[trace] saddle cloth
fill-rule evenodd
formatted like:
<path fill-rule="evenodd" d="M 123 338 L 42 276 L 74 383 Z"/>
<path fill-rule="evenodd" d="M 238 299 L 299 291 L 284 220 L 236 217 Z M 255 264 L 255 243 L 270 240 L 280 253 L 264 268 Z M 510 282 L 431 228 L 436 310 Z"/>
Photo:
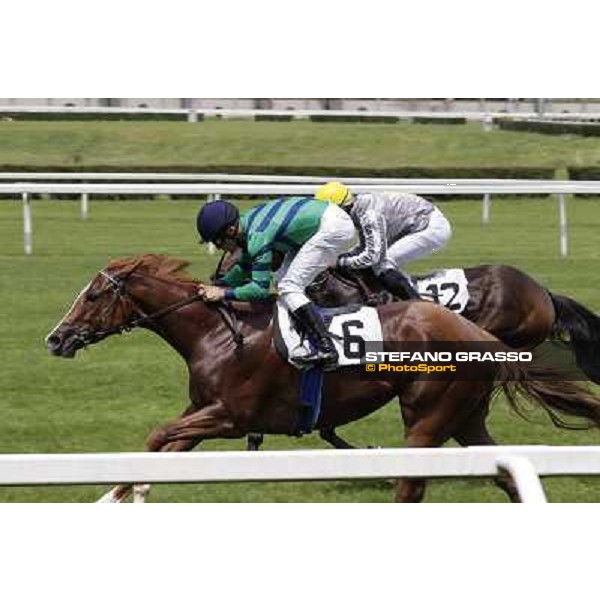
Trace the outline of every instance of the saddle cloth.
<path fill-rule="evenodd" d="M 469 300 L 468 282 L 463 269 L 442 269 L 423 276 L 416 276 L 412 278 L 414 284 L 423 299 L 435 302 L 459 314 L 463 312 L 466 307 Z"/>
<path fill-rule="evenodd" d="M 383 337 L 380 319 L 376 308 L 361 306 L 345 306 L 347 307 L 325 309 L 318 308 L 330 333 L 339 355 L 339 366 L 360 365 L 364 356 L 365 344 L 369 341 L 369 350 L 378 351 L 382 349 Z M 281 357 L 294 366 L 298 367 L 303 357 L 310 353 L 309 341 L 298 333 L 287 310 L 278 302 L 275 312 L 273 327 L 273 337 L 275 346 Z"/>

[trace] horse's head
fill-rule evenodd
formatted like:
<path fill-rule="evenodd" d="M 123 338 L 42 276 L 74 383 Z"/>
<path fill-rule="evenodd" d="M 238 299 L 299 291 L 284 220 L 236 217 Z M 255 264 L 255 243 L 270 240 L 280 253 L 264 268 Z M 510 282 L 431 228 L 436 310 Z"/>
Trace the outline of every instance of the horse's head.
<path fill-rule="evenodd" d="M 46 345 L 52 354 L 73 359 L 78 349 L 97 342 L 111 334 L 119 332 L 132 318 L 134 314 L 134 306 L 125 291 L 126 280 L 133 269 L 126 272 L 113 268 L 109 265 L 98 273 L 84 288 L 79 294 L 70 309 L 60 322 L 50 333 L 46 338 Z"/>
<path fill-rule="evenodd" d="M 146 276 L 151 275 L 154 282 L 173 274 L 187 265 L 184 261 L 158 255 L 147 255 L 140 257 L 116 260 L 111 262 L 92 279 L 78 295 L 69 311 L 46 338 L 46 345 L 52 354 L 67 358 L 73 358 L 79 349 L 98 342 L 107 337 L 130 329 L 149 319 L 145 311 L 145 305 L 138 289 L 144 284 Z M 186 283 L 191 283 L 191 279 L 185 278 Z"/>

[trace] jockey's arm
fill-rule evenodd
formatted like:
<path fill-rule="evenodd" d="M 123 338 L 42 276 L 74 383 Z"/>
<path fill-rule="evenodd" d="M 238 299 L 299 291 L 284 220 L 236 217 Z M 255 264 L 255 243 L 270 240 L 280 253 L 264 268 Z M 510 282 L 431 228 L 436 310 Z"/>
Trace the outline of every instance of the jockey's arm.
<path fill-rule="evenodd" d="M 385 257 L 387 245 L 386 240 L 386 225 L 385 218 L 380 214 L 373 210 L 367 210 L 357 217 L 361 235 L 361 245 L 358 250 L 339 257 L 338 262 L 340 267 L 351 269 L 363 269 L 375 266 L 380 263 Z"/>
<path fill-rule="evenodd" d="M 224 274 L 216 281 L 216 286 L 233 287 L 239 286 L 249 281 L 251 276 L 251 265 L 243 259 L 236 263 Z"/>
<path fill-rule="evenodd" d="M 249 268 L 249 277 L 245 278 L 250 280 L 243 285 L 234 286 L 226 290 L 223 298 L 227 300 L 246 301 L 255 301 L 267 299 L 270 295 L 271 269 L 273 254 L 271 250 L 267 250 L 254 258 Z"/>

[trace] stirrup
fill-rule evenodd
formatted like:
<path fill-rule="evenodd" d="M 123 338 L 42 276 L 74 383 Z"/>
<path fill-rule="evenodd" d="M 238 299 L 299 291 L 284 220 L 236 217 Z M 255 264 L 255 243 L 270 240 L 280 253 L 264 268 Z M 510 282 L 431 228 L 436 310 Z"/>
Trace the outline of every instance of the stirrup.
<path fill-rule="evenodd" d="M 336 353 L 328 356 L 321 356 L 320 357 L 318 353 L 310 357 L 305 358 L 305 363 L 310 368 L 314 366 L 321 366 L 324 371 L 333 371 L 337 369 L 339 365 L 338 362 L 339 358 Z"/>
<path fill-rule="evenodd" d="M 316 349 L 312 353 L 307 355 L 300 360 L 301 364 L 306 368 L 310 368 L 314 366 L 322 366 L 325 371 L 331 371 L 337 369 L 338 366 L 339 356 L 335 349 L 329 352 L 324 352 L 326 351 Z"/>

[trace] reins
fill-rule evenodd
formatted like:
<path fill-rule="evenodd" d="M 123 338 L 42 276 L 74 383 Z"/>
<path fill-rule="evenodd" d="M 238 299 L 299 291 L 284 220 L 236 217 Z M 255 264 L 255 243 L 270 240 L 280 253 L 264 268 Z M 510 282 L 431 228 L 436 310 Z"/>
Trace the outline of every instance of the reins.
<path fill-rule="evenodd" d="M 236 345 L 236 351 L 240 352 L 243 348 L 244 342 L 244 337 L 240 330 L 238 321 L 234 309 L 226 303 L 215 303 L 215 308 L 220 315 L 224 323 L 231 333 Z"/>
<path fill-rule="evenodd" d="M 99 272 L 107 279 L 111 285 L 117 299 L 122 299 L 126 297 L 140 316 L 123 324 L 84 334 L 80 338 L 84 345 L 88 345 L 113 334 L 121 334 L 149 323 L 159 326 L 156 321 L 167 315 L 195 302 L 204 300 L 202 295 L 195 294 L 149 314 L 144 311 L 130 294 L 125 291 L 125 278 L 119 278 L 104 271 Z M 243 348 L 244 339 L 239 329 L 238 322 L 232 309 L 224 303 L 214 307 L 233 336 L 237 349 Z"/>

